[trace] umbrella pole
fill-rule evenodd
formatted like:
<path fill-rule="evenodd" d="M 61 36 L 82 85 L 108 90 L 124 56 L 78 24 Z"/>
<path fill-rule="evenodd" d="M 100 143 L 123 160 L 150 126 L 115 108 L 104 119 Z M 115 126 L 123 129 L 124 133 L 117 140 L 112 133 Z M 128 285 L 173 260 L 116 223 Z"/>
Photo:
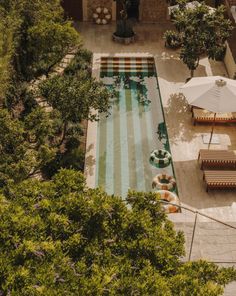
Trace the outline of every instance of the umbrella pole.
<path fill-rule="evenodd" d="M 210 147 L 210 146 L 213 134 L 215 124 L 216 114 L 215 112 L 214 114 L 214 118 L 211 131 L 210 137 L 208 145 L 208 150 Z"/>

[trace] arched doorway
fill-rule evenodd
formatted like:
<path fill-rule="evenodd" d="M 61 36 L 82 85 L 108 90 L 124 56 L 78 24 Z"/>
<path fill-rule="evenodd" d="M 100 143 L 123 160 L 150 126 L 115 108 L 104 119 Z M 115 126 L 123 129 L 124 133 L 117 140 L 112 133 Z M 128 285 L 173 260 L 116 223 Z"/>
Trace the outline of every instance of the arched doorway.
<path fill-rule="evenodd" d="M 73 20 L 77 20 L 82 21 L 83 19 L 83 7 L 82 0 L 63 0 L 61 3 L 65 11 L 65 15 L 72 18 Z"/>

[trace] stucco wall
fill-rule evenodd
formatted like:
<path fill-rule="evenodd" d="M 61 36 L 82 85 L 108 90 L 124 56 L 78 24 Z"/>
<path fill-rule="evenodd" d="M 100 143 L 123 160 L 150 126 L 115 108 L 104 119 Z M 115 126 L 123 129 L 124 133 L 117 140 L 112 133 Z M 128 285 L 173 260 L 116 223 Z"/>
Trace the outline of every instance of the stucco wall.
<path fill-rule="evenodd" d="M 94 19 L 92 19 L 92 15 L 94 11 L 96 8 L 97 7 L 104 7 L 108 8 L 111 13 L 112 11 L 112 1 L 114 0 L 87 0 L 87 21 L 88 20 L 90 21 Z"/>
<path fill-rule="evenodd" d="M 155 23 L 155 22 L 160 23 L 166 22 L 167 18 L 167 5 L 166 0 L 140 0 L 139 15 L 140 13 L 140 21 L 144 22 Z M 116 3 L 112 0 L 83 0 L 84 9 L 84 17 L 85 15 L 84 20 L 92 21 L 92 15 L 96 7 L 107 7 L 112 14 L 113 20 L 115 19 L 115 5 Z"/>
<path fill-rule="evenodd" d="M 229 76 L 231 78 L 233 78 L 236 73 L 236 64 L 233 57 L 232 53 L 228 45 L 228 42 L 227 44 L 227 48 L 226 53 L 224 58 L 224 62 Z"/>
<path fill-rule="evenodd" d="M 166 22 L 167 18 L 167 5 L 166 0 L 140 0 L 140 21 L 153 23 L 158 22 L 156 23 L 161 23 Z"/>

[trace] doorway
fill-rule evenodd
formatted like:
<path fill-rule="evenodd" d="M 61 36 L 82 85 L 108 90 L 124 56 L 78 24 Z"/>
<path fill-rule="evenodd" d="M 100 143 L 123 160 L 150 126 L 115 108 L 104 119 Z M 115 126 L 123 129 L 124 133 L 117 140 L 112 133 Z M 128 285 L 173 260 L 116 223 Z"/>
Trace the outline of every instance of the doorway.
<path fill-rule="evenodd" d="M 139 0 L 130 0 L 130 5 L 127 11 L 128 17 L 128 19 L 130 19 L 138 21 L 139 19 Z M 121 12 L 123 8 L 121 2 L 122 1 L 116 1 L 116 17 L 118 21 L 121 17 L 120 12 Z"/>
<path fill-rule="evenodd" d="M 128 17 L 130 19 L 137 21 L 139 20 L 139 0 L 130 0 L 130 6 L 127 11 Z"/>
<path fill-rule="evenodd" d="M 74 20 L 78 21 L 82 21 L 83 19 L 83 9 L 82 0 L 63 0 L 62 3 L 62 7 L 64 8 L 65 14 L 66 16 L 71 18 Z"/>

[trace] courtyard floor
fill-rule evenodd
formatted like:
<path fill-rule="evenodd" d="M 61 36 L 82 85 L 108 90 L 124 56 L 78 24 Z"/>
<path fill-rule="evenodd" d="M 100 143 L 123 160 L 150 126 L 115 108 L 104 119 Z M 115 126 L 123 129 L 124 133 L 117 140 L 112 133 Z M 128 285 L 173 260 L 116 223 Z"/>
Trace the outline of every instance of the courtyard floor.
<path fill-rule="evenodd" d="M 82 36 L 85 47 L 97 54 L 109 54 L 120 53 L 153 54 L 157 62 L 157 72 L 165 114 L 168 131 L 180 198 L 182 203 L 198 209 L 204 209 L 220 207 L 231 207 L 236 200 L 236 195 L 235 191 L 212 191 L 206 192 L 204 184 L 202 180 L 202 172 L 199 167 L 197 160 L 199 149 L 208 147 L 202 140 L 202 134 L 210 132 L 211 125 L 201 125 L 193 126 L 191 119 L 191 114 L 186 102 L 183 98 L 178 96 L 180 86 L 184 84 L 185 80 L 189 77 L 189 71 L 185 65 L 178 59 L 178 52 L 164 47 L 163 33 L 166 29 L 170 28 L 171 24 L 139 24 L 134 27 L 137 34 L 137 43 L 125 46 L 113 42 L 111 36 L 115 29 L 115 25 L 111 24 L 107 26 L 100 26 L 90 23 L 80 23 L 76 25 Z M 216 125 L 214 133 L 219 135 L 220 141 L 220 145 L 211 145 L 211 149 L 231 149 L 236 150 L 236 125 Z M 219 75 L 228 76 L 223 62 L 209 62 L 207 58 L 203 58 L 194 76 Z"/>
<path fill-rule="evenodd" d="M 199 167 L 197 160 L 199 149 L 207 148 L 207 144 L 203 144 L 202 134 L 211 132 L 211 125 L 201 125 L 193 126 L 191 119 L 191 113 L 185 100 L 179 94 L 179 90 L 190 74 L 188 68 L 178 59 L 178 52 L 164 47 L 163 33 L 172 27 L 170 23 L 162 24 L 138 24 L 134 27 L 138 37 L 134 44 L 125 46 L 113 42 L 111 37 L 115 29 L 115 23 L 105 26 L 100 26 L 90 23 L 77 23 L 76 27 L 82 35 L 84 46 L 96 54 L 106 55 L 123 54 L 152 54 L 155 58 L 158 76 L 171 150 L 181 203 L 200 212 L 228 223 L 236 227 L 236 191 L 211 191 L 207 193 L 202 179 L 203 174 Z M 191 252 L 191 259 L 206 258 L 221 265 L 228 266 L 236 265 L 236 230 L 225 225 L 199 215 L 196 221 L 193 213 L 183 210 L 181 214 L 170 214 L 170 219 L 174 222 L 177 229 L 184 231 L 186 240 L 186 261 Z M 229 149 L 236 150 L 236 124 L 230 125 L 216 125 L 214 133 L 218 135 L 220 140 L 220 145 L 211 145 L 211 149 Z M 223 62 L 210 61 L 206 58 L 202 58 L 199 67 L 195 72 L 195 76 L 219 75 L 228 76 Z M 230 296 L 235 295 L 236 283 L 234 282 L 226 287 L 224 295 Z M 194 221 L 198 222 L 194 228 Z M 192 239 L 195 230 L 194 241 Z"/>

